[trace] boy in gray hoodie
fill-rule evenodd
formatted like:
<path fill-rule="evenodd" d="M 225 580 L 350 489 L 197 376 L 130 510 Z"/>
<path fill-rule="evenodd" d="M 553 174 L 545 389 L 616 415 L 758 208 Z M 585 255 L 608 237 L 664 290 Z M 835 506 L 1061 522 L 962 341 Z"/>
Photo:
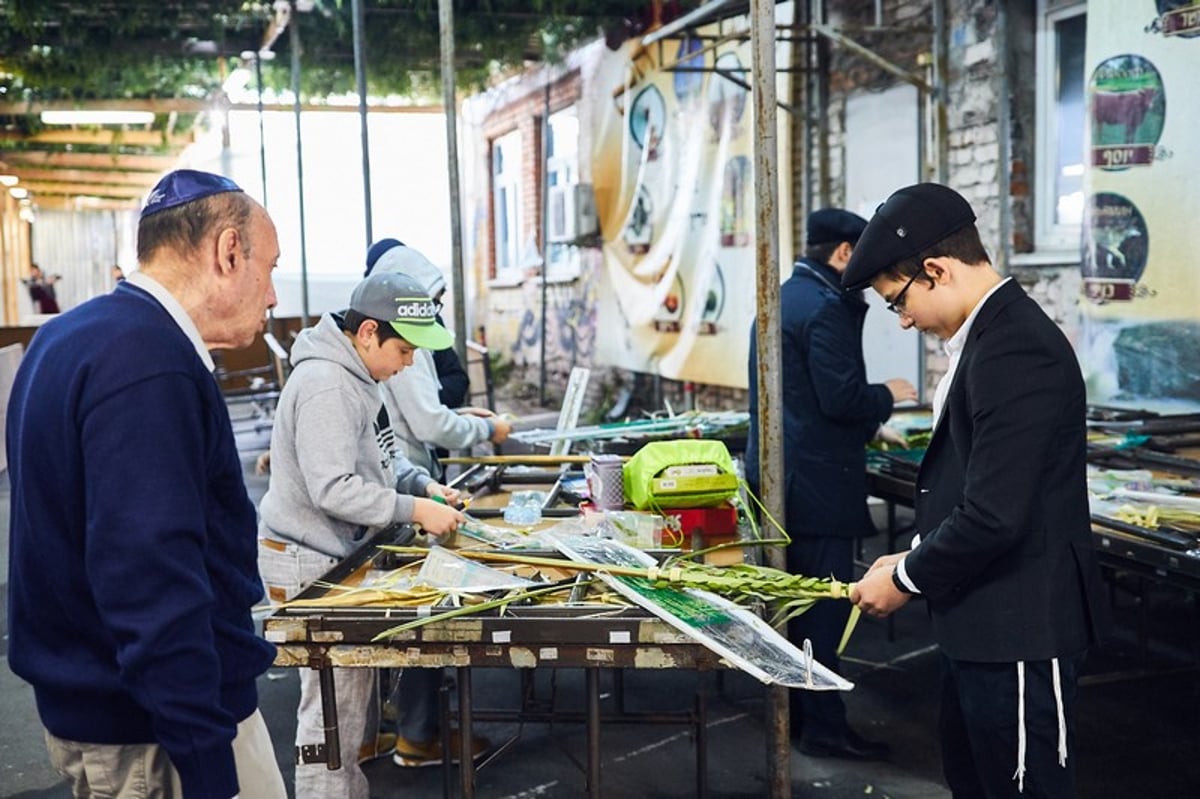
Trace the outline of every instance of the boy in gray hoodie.
<path fill-rule="evenodd" d="M 435 537 L 454 531 L 463 517 L 460 512 L 431 498 L 457 502 L 458 492 L 439 484 L 405 460 L 390 458 L 392 430 L 375 385 L 411 365 L 417 348 L 443 349 L 452 345 L 452 336 L 434 321 L 436 306 L 415 280 L 400 274 L 376 274 L 359 283 L 344 314 L 325 314 L 315 326 L 300 333 L 292 349 L 293 370 L 279 398 L 271 447 L 271 478 L 260 506 L 259 565 L 269 600 L 289 600 L 343 559 L 376 530 L 411 522 Z M 376 725 L 367 725 L 376 696 L 375 669 L 339 669 L 334 672 L 343 768 L 330 772 L 318 750 L 324 739 L 319 683 L 316 671 L 301 671 L 301 695 L 297 715 L 296 799 L 337 797 L 368 799 L 368 785 L 359 765 L 360 744 L 368 740 L 373 751 Z"/>

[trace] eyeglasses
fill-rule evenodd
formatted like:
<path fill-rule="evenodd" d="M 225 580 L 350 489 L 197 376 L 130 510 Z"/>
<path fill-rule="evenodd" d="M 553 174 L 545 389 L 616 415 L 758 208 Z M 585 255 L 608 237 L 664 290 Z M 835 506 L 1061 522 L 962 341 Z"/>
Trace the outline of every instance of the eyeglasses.
<path fill-rule="evenodd" d="M 886 306 L 888 310 L 896 314 L 902 314 L 905 310 L 905 296 L 917 277 L 923 272 L 920 269 L 908 279 L 904 286 Z"/>

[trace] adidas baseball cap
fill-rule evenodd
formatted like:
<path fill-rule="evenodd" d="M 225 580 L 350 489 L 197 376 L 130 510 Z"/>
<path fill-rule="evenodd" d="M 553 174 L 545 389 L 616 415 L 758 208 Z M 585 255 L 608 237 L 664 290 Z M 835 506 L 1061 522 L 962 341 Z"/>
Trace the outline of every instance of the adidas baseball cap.
<path fill-rule="evenodd" d="M 401 273 L 381 272 L 365 277 L 355 288 L 351 297 L 349 308 L 367 317 L 390 325 L 394 331 L 414 346 L 434 350 L 448 349 L 454 344 L 453 336 L 436 320 L 437 306 L 415 279 Z"/>

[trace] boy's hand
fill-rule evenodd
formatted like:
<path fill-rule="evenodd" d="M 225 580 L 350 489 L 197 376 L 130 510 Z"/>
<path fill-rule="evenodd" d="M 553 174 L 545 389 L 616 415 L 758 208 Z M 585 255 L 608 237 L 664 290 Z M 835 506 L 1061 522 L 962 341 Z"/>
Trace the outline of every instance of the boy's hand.
<path fill-rule="evenodd" d="M 430 499 L 414 497 L 413 523 L 419 526 L 428 534 L 440 537 L 456 531 L 458 526 L 464 519 L 463 514 L 458 510 Z"/>
<path fill-rule="evenodd" d="M 432 483 L 427 486 L 426 491 L 427 495 L 430 499 L 441 497 L 449 505 L 456 505 L 460 504 L 461 496 L 461 491 L 439 483 Z"/>
<path fill-rule="evenodd" d="M 500 417 L 493 417 L 489 419 L 492 426 L 490 441 L 497 444 L 502 443 L 507 440 L 512 430 L 512 426 L 510 422 Z"/>

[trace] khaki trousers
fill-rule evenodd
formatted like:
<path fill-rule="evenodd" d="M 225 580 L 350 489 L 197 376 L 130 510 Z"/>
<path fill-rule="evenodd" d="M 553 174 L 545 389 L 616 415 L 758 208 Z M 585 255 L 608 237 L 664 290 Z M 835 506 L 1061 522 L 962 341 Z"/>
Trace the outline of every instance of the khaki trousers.
<path fill-rule="evenodd" d="M 183 799 L 179 777 L 164 748 L 157 744 L 111 745 L 75 742 L 60 739 L 45 731 L 45 738 L 52 766 L 68 779 L 75 799 Z M 256 711 L 239 724 L 233 746 L 237 776 L 240 788 L 239 799 L 286 799 L 286 791 L 266 725 L 260 712 Z"/>

